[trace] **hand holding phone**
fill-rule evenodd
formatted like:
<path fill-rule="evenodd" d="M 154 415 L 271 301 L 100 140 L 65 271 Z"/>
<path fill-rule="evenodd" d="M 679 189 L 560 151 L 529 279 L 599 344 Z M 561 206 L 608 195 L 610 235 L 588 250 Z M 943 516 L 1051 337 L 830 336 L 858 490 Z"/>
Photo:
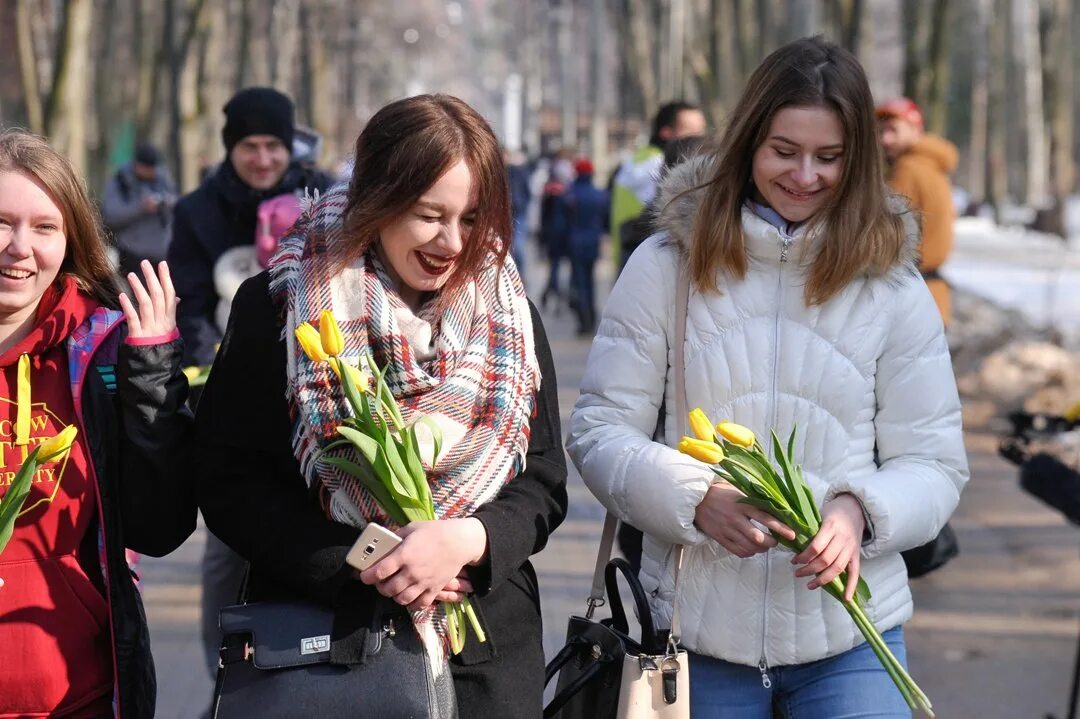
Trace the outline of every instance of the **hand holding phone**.
<path fill-rule="evenodd" d="M 369 523 L 365 528 L 347 555 L 345 560 L 348 565 L 360 571 L 368 569 L 392 551 L 403 540 L 398 535 L 383 527 L 374 523 Z"/>

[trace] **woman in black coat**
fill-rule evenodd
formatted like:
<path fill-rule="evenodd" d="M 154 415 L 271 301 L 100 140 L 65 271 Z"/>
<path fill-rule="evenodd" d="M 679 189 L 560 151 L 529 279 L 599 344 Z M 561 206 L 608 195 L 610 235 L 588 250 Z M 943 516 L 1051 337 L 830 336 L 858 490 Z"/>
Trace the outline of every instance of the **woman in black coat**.
<path fill-rule="evenodd" d="M 554 368 L 540 317 L 525 298 L 519 277 L 505 259 L 510 228 L 505 173 L 491 129 L 473 110 L 456 98 L 436 95 L 411 98 L 387 106 L 373 118 L 356 143 L 356 169 L 349 188 L 330 192 L 300 221 L 267 272 L 244 283 L 234 300 L 231 320 L 198 410 L 197 429 L 201 447 L 200 503 L 209 528 L 251 563 L 248 600 L 300 597 L 334 608 L 331 662 L 357 664 L 379 596 L 408 608 L 415 622 L 440 622 L 439 603 L 470 596 L 488 640 L 481 644 L 470 629 L 463 651 L 449 658 L 460 716 L 539 717 L 544 683 L 538 581 L 529 560 L 565 516 L 567 497 Z M 433 467 L 426 465 L 439 519 L 396 528 L 405 541 L 362 575 L 343 563 L 362 528 L 352 517 L 388 524 L 369 495 L 313 458 L 330 441 L 341 414 L 325 411 L 332 386 L 327 370 L 310 364 L 292 336 L 298 323 L 315 320 L 322 309 L 333 309 L 344 331 L 345 358 L 371 353 L 407 416 L 432 416 L 443 430 L 445 445 Z"/>

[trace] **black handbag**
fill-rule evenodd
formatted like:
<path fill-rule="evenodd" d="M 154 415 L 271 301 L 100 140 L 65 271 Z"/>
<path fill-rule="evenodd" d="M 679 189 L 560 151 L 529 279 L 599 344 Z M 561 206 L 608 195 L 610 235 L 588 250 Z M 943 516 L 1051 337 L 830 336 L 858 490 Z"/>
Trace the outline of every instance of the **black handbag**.
<path fill-rule="evenodd" d="M 570 617 L 565 645 L 546 667 L 545 686 L 558 674 L 555 694 L 544 710 L 544 719 L 608 719 L 646 717 L 689 717 L 689 667 L 686 653 L 678 648 L 678 613 L 672 615 L 672 632 L 655 630 L 647 596 L 637 578 L 637 573 L 624 558 L 609 560 L 617 519 L 609 513 L 606 520 L 586 615 Z M 618 585 L 619 574 L 630 589 L 635 612 L 641 624 L 640 641 L 632 638 Z M 610 608 L 611 618 L 596 621 L 592 618 L 595 610 L 606 603 Z M 676 594 L 682 547 L 678 545 L 676 561 Z"/>
<path fill-rule="evenodd" d="M 915 578 L 923 576 L 939 568 L 959 554 L 959 544 L 954 531 L 947 522 L 933 541 L 900 553 L 907 568 L 909 578 Z"/>
<path fill-rule="evenodd" d="M 214 719 L 310 717 L 329 719 L 336 717 L 375 716 L 382 718 L 452 719 L 458 717 L 453 682 L 448 665 L 436 676 L 407 614 L 399 609 L 382 611 L 377 606 L 364 648 L 362 663 L 352 665 L 330 664 L 330 642 L 335 612 L 328 607 L 308 601 L 264 601 L 222 608 L 218 619 L 224 636 L 211 715 Z"/>

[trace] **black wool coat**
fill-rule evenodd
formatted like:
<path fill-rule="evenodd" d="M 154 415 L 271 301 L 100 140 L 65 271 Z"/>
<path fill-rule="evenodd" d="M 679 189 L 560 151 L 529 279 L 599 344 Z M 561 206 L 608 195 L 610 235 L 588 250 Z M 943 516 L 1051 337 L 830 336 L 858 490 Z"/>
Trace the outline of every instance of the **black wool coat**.
<path fill-rule="evenodd" d="M 290 446 L 291 422 L 286 400 L 286 354 L 278 311 L 268 292 L 268 275 L 263 273 L 243 283 L 234 299 L 229 326 L 199 405 L 196 422 L 201 467 L 197 473 L 199 501 L 209 529 L 250 562 L 249 599 L 301 597 L 323 603 L 336 609 L 330 660 L 341 663 L 357 663 L 377 596 L 376 590 L 357 581 L 343 559 L 359 535 L 357 528 L 330 521 L 309 491 Z M 540 717 L 544 671 L 540 609 L 536 575 L 528 558 L 543 549 L 550 533 L 564 520 L 567 506 L 566 475 L 553 361 L 540 317 L 531 306 L 542 383 L 537 396 L 525 469 L 473 515 L 482 522 L 488 534 L 488 558 L 484 565 L 469 570 L 475 591 L 474 604 L 487 632 L 488 642 L 480 645 L 470 631 L 464 651 L 450 660 L 461 717 Z"/>
<path fill-rule="evenodd" d="M 82 411 L 89 453 L 99 487 L 108 588 L 98 587 L 109 599 L 121 719 L 149 719 L 154 716 L 156 701 L 156 675 L 151 653 L 149 632 L 141 595 L 126 561 L 125 548 L 153 557 L 162 557 L 179 547 L 196 528 L 196 495 L 192 472 L 193 420 L 185 404 L 189 384 L 181 371 L 181 341 L 149 346 L 119 345 L 116 389 L 107 387 L 93 359 L 82 389 Z M 98 563 L 97 520 L 85 535 L 79 558 L 94 583 L 103 581 Z M 124 333 L 122 326 L 112 332 Z"/>

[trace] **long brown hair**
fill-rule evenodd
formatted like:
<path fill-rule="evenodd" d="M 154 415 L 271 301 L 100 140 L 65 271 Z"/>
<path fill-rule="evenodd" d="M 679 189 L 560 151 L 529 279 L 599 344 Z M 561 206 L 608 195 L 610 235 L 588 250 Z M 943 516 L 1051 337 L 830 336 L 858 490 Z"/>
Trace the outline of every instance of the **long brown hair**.
<path fill-rule="evenodd" d="M 501 265 L 507 253 L 511 227 L 508 186 L 506 172 L 496 138 L 487 122 L 465 102 L 450 95 L 430 94 L 407 98 L 385 106 L 372 117 L 355 143 L 355 166 L 351 180 L 344 222 L 346 238 L 339 259 L 341 267 L 358 258 L 377 242 L 381 231 L 413 206 L 426 191 L 448 170 L 463 160 L 470 171 L 478 202 L 472 227 L 452 272 L 439 294 L 444 298 L 478 273 L 493 254 Z"/>
<path fill-rule="evenodd" d="M 787 107 L 823 107 L 836 113 L 844 135 L 843 170 L 828 202 L 809 221 L 808 236 L 820 237 L 803 296 L 808 305 L 824 304 L 860 274 L 882 274 L 898 260 L 905 239 L 900 217 L 888 208 L 871 93 L 864 71 L 851 53 L 818 37 L 799 39 L 771 53 L 751 76 L 721 138 L 713 175 L 705 187 L 704 197 L 694 224 L 690 256 L 691 276 L 699 291 L 717 291 L 716 276 L 721 269 L 740 279 L 746 276 L 747 261 L 742 223 L 742 207 L 751 190 L 753 154 L 766 138 L 776 113 Z"/>
<path fill-rule="evenodd" d="M 102 226 L 96 207 L 91 201 L 82 180 L 66 157 L 55 150 L 41 137 L 19 130 L 0 131 L 0 172 L 18 172 L 36 179 L 46 190 L 61 212 L 66 246 L 65 256 L 57 277 L 58 281 L 65 275 L 73 277 L 81 291 L 108 307 L 117 308 L 118 284 L 107 256 Z"/>

